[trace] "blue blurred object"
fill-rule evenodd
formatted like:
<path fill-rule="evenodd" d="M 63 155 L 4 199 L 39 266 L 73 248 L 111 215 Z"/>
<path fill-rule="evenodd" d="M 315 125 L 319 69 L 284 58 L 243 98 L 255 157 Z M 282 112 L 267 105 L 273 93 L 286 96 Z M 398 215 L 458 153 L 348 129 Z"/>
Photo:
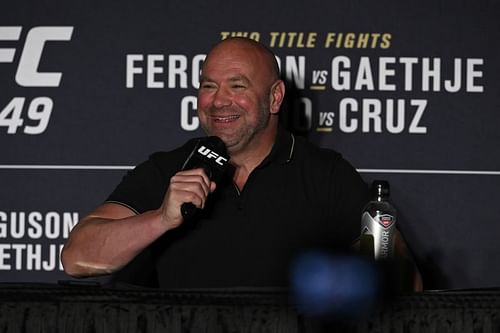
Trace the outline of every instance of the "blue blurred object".
<path fill-rule="evenodd" d="M 381 288 L 379 273 L 374 262 L 360 256 L 346 255 L 334 255 L 321 251 L 311 251 L 298 256 L 292 266 L 290 280 L 291 294 L 298 307 L 299 311 L 308 316 L 315 317 L 327 317 L 337 319 L 354 319 L 368 314 L 376 304 Z"/>

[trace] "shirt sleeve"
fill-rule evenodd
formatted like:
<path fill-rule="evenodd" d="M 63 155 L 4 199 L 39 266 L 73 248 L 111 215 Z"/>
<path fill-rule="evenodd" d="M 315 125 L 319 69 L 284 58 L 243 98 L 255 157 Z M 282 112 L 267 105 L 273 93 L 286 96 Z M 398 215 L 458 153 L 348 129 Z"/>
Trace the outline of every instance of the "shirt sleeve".
<path fill-rule="evenodd" d="M 126 174 L 118 185 L 109 196 L 106 201 L 120 204 L 125 206 L 140 214 L 150 210 L 156 209 L 161 205 L 168 186 L 169 181 L 172 175 L 168 170 L 162 170 L 159 165 L 159 158 L 161 153 L 155 153 L 146 161 L 140 164 Z"/>

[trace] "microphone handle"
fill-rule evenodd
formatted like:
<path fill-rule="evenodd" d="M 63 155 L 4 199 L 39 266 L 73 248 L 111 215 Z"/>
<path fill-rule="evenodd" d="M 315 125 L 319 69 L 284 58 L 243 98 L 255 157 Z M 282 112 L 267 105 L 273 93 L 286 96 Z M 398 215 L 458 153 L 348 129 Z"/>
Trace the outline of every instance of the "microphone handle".
<path fill-rule="evenodd" d="M 189 202 L 186 202 L 181 205 L 181 213 L 184 219 L 189 219 L 196 215 L 197 211 L 197 209 L 195 205 L 193 203 Z"/>

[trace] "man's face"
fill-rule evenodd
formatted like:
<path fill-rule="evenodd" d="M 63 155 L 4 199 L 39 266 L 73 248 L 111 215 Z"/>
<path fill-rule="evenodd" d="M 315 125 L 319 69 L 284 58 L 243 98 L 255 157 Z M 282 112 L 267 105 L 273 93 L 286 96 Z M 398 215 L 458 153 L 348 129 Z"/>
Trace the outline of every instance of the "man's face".
<path fill-rule="evenodd" d="M 225 143 L 230 153 L 242 151 L 256 138 L 263 135 L 268 127 L 270 115 L 271 87 L 273 79 L 263 55 L 257 50 L 246 45 L 228 43 L 221 45 L 211 52 L 205 61 L 198 96 L 198 112 L 202 126 L 208 135 L 219 136 Z"/>

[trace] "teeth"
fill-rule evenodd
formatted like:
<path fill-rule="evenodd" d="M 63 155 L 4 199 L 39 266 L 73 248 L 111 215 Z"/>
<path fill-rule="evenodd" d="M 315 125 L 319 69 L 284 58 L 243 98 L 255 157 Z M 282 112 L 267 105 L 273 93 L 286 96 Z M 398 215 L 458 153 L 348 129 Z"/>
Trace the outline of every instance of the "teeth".
<path fill-rule="evenodd" d="M 215 120 L 218 121 L 229 121 L 234 120 L 240 117 L 237 115 L 232 115 L 234 116 L 220 117 L 216 117 Z"/>

